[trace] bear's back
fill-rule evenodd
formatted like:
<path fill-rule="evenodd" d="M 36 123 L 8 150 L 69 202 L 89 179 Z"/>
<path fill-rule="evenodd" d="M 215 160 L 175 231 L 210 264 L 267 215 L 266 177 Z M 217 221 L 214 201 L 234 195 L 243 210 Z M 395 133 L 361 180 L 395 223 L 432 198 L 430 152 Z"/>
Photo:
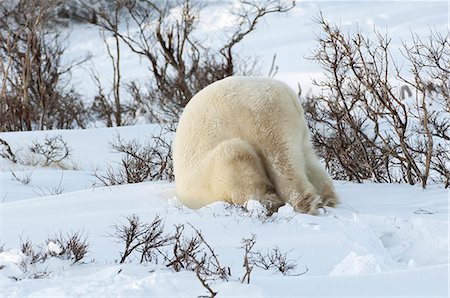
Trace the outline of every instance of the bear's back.
<path fill-rule="evenodd" d="M 278 129 L 278 126 L 287 126 L 298 127 L 297 123 L 292 123 L 293 119 L 303 120 L 303 111 L 294 92 L 285 84 L 274 79 L 253 77 L 227 77 L 208 86 L 196 94 L 189 102 L 180 118 L 178 125 L 174 143 L 174 159 L 183 161 L 174 164 L 175 176 L 181 176 L 187 174 L 182 172 L 189 171 L 210 151 L 220 143 L 233 138 L 241 138 L 258 147 L 261 138 L 271 134 L 276 134 L 286 129 Z"/>

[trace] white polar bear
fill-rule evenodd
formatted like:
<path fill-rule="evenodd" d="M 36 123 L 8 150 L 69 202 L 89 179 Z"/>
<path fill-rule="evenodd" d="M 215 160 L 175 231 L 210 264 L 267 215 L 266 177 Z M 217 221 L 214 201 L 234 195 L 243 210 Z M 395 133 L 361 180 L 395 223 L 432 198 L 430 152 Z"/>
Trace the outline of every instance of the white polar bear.
<path fill-rule="evenodd" d="M 174 141 L 173 158 L 177 197 L 188 207 L 197 209 L 215 201 L 224 201 L 234 204 L 242 205 L 250 199 L 259 200 L 270 212 L 274 212 L 288 201 L 298 212 L 317 214 L 317 210 L 321 205 L 335 206 L 338 202 L 331 179 L 318 161 L 311 144 L 309 132 L 305 122 L 304 113 L 296 94 L 286 84 L 273 79 L 249 77 L 229 77 L 211 84 L 199 92 L 190 100 L 180 118 Z"/>

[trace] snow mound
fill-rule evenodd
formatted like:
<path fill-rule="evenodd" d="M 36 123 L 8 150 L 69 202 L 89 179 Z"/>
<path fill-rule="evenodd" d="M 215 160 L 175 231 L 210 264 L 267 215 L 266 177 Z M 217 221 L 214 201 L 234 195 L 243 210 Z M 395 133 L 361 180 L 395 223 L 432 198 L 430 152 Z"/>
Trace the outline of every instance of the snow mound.
<path fill-rule="evenodd" d="M 373 273 L 377 273 L 381 272 L 380 260 L 370 254 L 366 255 L 358 255 L 354 252 L 351 252 L 330 272 L 330 276 L 349 275 L 356 275 Z"/>

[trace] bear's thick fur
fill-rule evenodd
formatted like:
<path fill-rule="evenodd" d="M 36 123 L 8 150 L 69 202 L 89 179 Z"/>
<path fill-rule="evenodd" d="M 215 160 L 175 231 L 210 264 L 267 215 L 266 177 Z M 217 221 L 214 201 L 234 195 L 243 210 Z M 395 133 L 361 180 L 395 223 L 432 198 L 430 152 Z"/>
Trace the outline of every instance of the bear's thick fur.
<path fill-rule="evenodd" d="M 229 77 L 211 84 L 196 94 L 187 105 L 180 119 L 175 136 L 173 158 L 177 197 L 187 206 L 196 209 L 219 200 L 241 205 L 250 199 L 258 200 L 272 213 L 288 201 L 298 212 L 316 214 L 320 205 L 335 206 L 338 202 L 331 179 L 317 159 L 312 146 L 302 107 L 295 93 L 286 84 L 273 79 L 249 77 Z"/>

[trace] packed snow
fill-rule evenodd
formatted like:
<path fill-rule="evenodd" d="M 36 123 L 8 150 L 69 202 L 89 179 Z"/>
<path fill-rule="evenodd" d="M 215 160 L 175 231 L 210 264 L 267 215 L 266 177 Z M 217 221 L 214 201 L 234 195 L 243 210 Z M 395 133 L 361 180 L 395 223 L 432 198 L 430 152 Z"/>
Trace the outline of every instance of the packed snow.
<path fill-rule="evenodd" d="M 121 155 L 111 150 L 111 143 L 119 136 L 126 140 L 145 140 L 160 129 L 158 125 L 138 125 L 130 127 L 0 133 L 0 137 L 9 143 L 14 151 L 19 153 L 25 165 L 18 165 L 0 158 L 0 248 L 0 297 L 196 297 L 209 294 L 192 271 L 175 272 L 158 263 L 139 264 L 136 259 L 119 265 L 118 260 L 122 245 L 110 237 L 115 225 L 125 222 L 126 217 L 136 213 L 144 222 L 150 222 L 157 216 L 163 218 L 168 232 L 173 232 L 175 225 L 189 223 L 202 232 L 205 239 L 215 250 L 222 264 L 231 268 L 230 281 L 214 280 L 210 286 L 222 297 L 449 297 L 449 192 L 438 185 L 430 185 L 425 191 L 418 186 L 398 184 L 355 183 L 335 181 L 336 190 L 342 202 L 337 208 L 325 208 L 318 217 L 295 213 L 288 204 L 269 218 L 257 201 L 249 201 L 245 210 L 222 203 L 215 203 L 196 211 L 182 206 L 175 196 L 175 185 L 171 182 L 152 182 L 104 187 L 99 186 L 94 174 L 120 162 Z M 287 14 L 268 17 L 257 31 L 246 40 L 238 50 L 245 55 L 258 55 L 266 66 L 276 52 L 279 71 L 276 77 L 296 89 L 298 82 L 309 87 L 311 77 L 320 78 L 320 69 L 304 58 L 314 46 L 314 33 L 318 31 L 312 20 L 319 7 L 333 21 L 351 29 L 357 22 L 361 30 L 370 33 L 373 28 L 387 29 L 397 44 L 412 31 L 425 35 L 432 25 L 438 30 L 447 30 L 448 5 L 445 1 L 395 2 L 376 1 L 368 2 L 322 2 L 304 1 Z M 54 256 L 31 266 L 29 257 L 19 250 L 21 241 L 29 239 L 51 255 L 58 255 L 62 249 L 58 242 L 44 242 L 59 233 L 81 232 L 87 239 L 90 251 L 81 263 L 74 263 Z M 255 234 L 256 238 L 255 250 L 264 252 L 277 247 L 298 265 L 290 276 L 275 271 L 253 268 L 250 284 L 240 283 L 244 274 L 242 240 Z M 72 152 L 62 167 L 48 167 L 32 166 L 35 157 L 27 150 L 32 144 L 60 134 Z M 96 31 L 74 27 L 70 56 L 92 52 L 100 73 L 110 73 Z M 205 31 L 217 34 L 231 23 L 220 2 L 211 1 L 212 5 L 206 8 L 205 15 L 214 20 L 214 26 L 203 25 Z M 129 78 L 145 78 L 145 66 L 124 49 L 123 76 Z M 87 79 L 85 70 L 79 69 L 72 75 L 85 95 L 94 95 L 95 89 Z"/>
<path fill-rule="evenodd" d="M 55 169 L 19 169 L 3 161 L 2 168 L 1 241 L 4 245 L 4 252 L 0 253 L 2 292 L 4 297 L 43 296 L 149 296 L 194 297 L 207 294 L 192 272 L 174 272 L 157 264 L 140 265 L 135 261 L 122 264 L 117 263 L 122 246 L 106 235 L 113 233 L 113 225 L 124 222 L 126 216 L 137 214 L 143 221 L 151 222 L 156 215 L 163 218 L 168 232 L 176 225 L 189 223 L 201 231 L 208 243 L 214 248 L 223 264 L 230 267 L 232 276 L 229 282 L 217 281 L 210 286 L 223 297 L 233 296 L 252 297 L 295 296 L 446 296 L 448 291 L 448 191 L 437 186 L 430 186 L 426 191 L 416 186 L 387 184 L 336 182 L 337 192 L 343 203 L 334 209 L 328 208 L 316 216 L 295 213 L 289 204 L 270 217 L 265 216 L 261 206 L 257 201 L 250 201 L 245 210 L 218 202 L 196 211 L 182 206 L 175 196 L 174 182 L 152 182 L 106 187 L 96 187 L 92 169 L 99 167 L 107 160 L 113 163 L 121 157 L 108 154 L 109 142 L 118 134 L 139 138 L 154 131 L 155 125 L 136 126 L 133 134 L 131 127 L 50 132 L 62 135 L 67 141 L 69 147 L 78 147 L 70 162 L 87 167 L 79 171 Z M 24 273 L 20 264 L 26 262 L 26 257 L 18 250 L 21 239 L 28 239 L 37 245 L 55 234 L 79 231 L 86 235 L 89 245 L 89 253 L 83 263 L 71 265 L 68 261 L 51 258 L 32 271 L 46 270 L 46 275 L 38 279 L 30 278 L 30 272 Z M 266 251 L 277 247 L 298 265 L 291 277 L 257 268 L 252 272 L 251 284 L 240 284 L 244 272 L 241 240 L 256 235 L 256 250 Z M 49 132 L 29 133 L 28 141 L 23 133 L 5 133 L 0 136 L 12 144 L 14 149 L 26 148 L 27 143 L 45 138 Z M 40 195 L 35 187 L 50 188 L 62 184 L 63 192 L 57 195 Z M 31 181 L 25 185 L 12 178 L 9 169 L 17 175 L 31 171 Z M 51 241 L 46 249 L 57 254 L 61 247 Z M 105 152 L 91 150 L 94 145 L 104 148 Z"/>

